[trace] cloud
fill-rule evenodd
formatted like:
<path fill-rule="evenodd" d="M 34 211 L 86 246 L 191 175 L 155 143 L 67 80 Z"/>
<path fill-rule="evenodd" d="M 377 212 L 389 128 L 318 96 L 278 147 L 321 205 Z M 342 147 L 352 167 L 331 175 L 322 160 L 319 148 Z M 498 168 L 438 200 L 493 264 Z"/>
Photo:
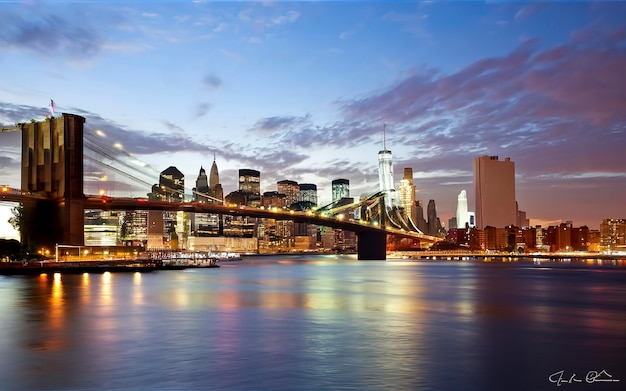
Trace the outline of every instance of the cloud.
<path fill-rule="evenodd" d="M 351 31 L 346 31 L 342 32 L 339 36 L 339 39 L 343 40 L 349 37 L 350 36 L 355 34 L 355 31 L 353 30 L 349 30 Z"/>
<path fill-rule="evenodd" d="M 212 107 L 209 103 L 202 103 L 197 106 L 195 116 L 198 117 L 202 117 L 209 113 Z"/>
<path fill-rule="evenodd" d="M 397 137 L 408 145 L 415 145 L 417 154 L 423 151 L 423 144 L 440 146 L 449 156 L 469 156 L 479 151 L 501 151 L 528 159 L 523 169 L 538 173 L 556 168 L 566 172 L 575 172 L 593 170 L 611 172 L 624 164 L 620 150 L 626 129 L 626 113 L 623 108 L 626 97 L 626 43 L 621 28 L 584 42 L 571 41 L 563 45 L 537 51 L 535 40 L 527 41 L 505 56 L 482 59 L 452 74 L 442 74 L 435 70 L 424 69 L 415 71 L 397 83 L 379 92 L 338 103 L 345 119 L 366 124 L 386 121 L 391 124 Z"/>
<path fill-rule="evenodd" d="M 307 114 L 306 116 L 296 117 L 298 116 L 277 116 L 262 118 L 256 122 L 251 130 L 264 133 L 273 133 L 280 130 L 285 130 L 292 129 L 299 126 L 310 123 L 310 115 Z"/>
<path fill-rule="evenodd" d="M 277 25 L 296 22 L 295 21 L 300 17 L 300 13 L 296 11 L 291 10 L 284 14 L 285 15 L 280 15 L 272 19 L 272 24 Z"/>
<path fill-rule="evenodd" d="M 300 18 L 301 14 L 297 11 L 293 10 L 289 10 L 283 13 L 272 15 L 280 10 L 274 7 L 269 8 L 267 7 L 251 7 L 243 10 L 238 13 L 238 17 L 240 21 L 248 23 L 254 27 L 255 29 L 260 31 L 277 26 L 289 24 L 296 22 Z"/>
<path fill-rule="evenodd" d="M 48 55 L 62 53 L 71 58 L 77 60 L 91 57 L 99 53 L 105 41 L 91 25 L 87 24 L 87 19 L 78 17 L 67 18 L 63 15 L 57 15 L 49 14 L 45 16 L 41 16 L 35 12 L 30 12 L 26 15 L 10 12 L 3 12 L 0 18 L 0 23 L 3 27 L 0 31 L 0 47 L 11 48 L 15 50 L 29 50 L 41 54 Z"/>
<path fill-rule="evenodd" d="M 222 84 L 222 80 L 216 76 L 211 74 L 208 74 L 203 78 L 202 83 L 205 88 L 209 90 L 213 90 L 219 88 Z"/>
<path fill-rule="evenodd" d="M 217 33 L 222 32 L 225 30 L 228 25 L 227 23 L 221 22 L 212 30 L 212 31 Z"/>

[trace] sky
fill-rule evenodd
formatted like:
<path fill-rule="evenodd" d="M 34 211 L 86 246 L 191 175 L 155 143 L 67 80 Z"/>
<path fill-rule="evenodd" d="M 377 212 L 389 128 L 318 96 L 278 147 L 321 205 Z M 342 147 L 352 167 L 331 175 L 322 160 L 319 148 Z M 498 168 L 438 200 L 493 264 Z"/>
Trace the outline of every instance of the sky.
<path fill-rule="evenodd" d="M 469 209 L 474 205 L 473 158 L 485 155 L 508 157 L 515 163 L 517 202 L 534 224 L 549 225 L 567 221 L 597 229 L 604 218 L 626 218 L 626 2 L 552 2 L 342 1 L 295 2 L 129 1 L 23 1 L 0 1 L 0 125 L 44 119 L 51 112 L 50 99 L 54 100 L 56 116 L 63 112 L 85 116 L 85 136 L 91 140 L 86 155 L 85 193 L 96 195 L 100 189 L 114 196 L 145 196 L 160 171 L 174 165 L 185 175 L 186 191 L 190 194 L 201 166 L 208 171 L 215 158 L 225 194 L 237 189 L 238 169 L 247 168 L 261 171 L 261 192 L 276 190 L 276 182 L 285 179 L 317 184 L 320 204 L 331 201 L 331 180 L 348 178 L 353 198 L 378 191 L 377 152 L 383 148 L 383 129 L 386 125 L 386 148 L 392 151 L 396 183 L 401 180 L 405 166 L 413 168 L 416 197 L 426 205 L 434 198 L 442 224 L 455 215 L 458 192 L 467 190 Z M 20 187 L 20 132 L 0 133 L 0 184 Z M 15 237 L 7 222 L 11 204 L 0 203 L 0 237 Z"/>

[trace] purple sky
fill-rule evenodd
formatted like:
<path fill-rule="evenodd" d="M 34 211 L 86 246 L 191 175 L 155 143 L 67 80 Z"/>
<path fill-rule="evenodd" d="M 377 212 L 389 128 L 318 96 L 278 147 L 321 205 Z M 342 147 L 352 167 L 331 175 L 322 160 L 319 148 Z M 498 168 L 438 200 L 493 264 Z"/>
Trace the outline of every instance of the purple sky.
<path fill-rule="evenodd" d="M 86 192 L 95 193 L 100 189 L 123 196 L 143 196 L 158 179 L 158 172 L 173 164 L 185 174 L 188 191 L 193 187 L 201 164 L 208 169 L 215 155 L 225 193 L 236 190 L 237 169 L 250 168 L 261 171 L 262 191 L 276 190 L 276 182 L 285 179 L 318 184 L 320 202 L 330 201 L 330 181 L 339 178 L 350 179 L 351 195 L 356 197 L 377 192 L 377 153 L 382 147 L 382 124 L 387 123 L 387 147 L 393 152 L 396 181 L 401 179 L 404 166 L 413 168 L 418 200 L 435 200 L 443 224 L 454 215 L 458 193 L 465 188 L 473 210 L 472 160 L 481 154 L 512 158 L 516 165 L 517 200 L 534 224 L 550 224 L 568 220 L 597 229 L 603 218 L 626 218 L 626 2 L 487 3 L 479 2 L 187 2 L 15 2 L 0 2 L 0 68 L 0 123 L 5 126 L 46 116 L 52 97 L 57 110 L 85 116 L 88 135 L 134 166 L 139 160 L 144 166 L 140 181 L 129 184 L 126 175 L 89 161 Z M 0 183 L 19 187 L 19 133 L 0 133 Z M 0 237 L 10 235 L 6 228 L 8 205 L 0 205 Z M 100 153 L 87 151 L 93 159 L 108 162 Z"/>

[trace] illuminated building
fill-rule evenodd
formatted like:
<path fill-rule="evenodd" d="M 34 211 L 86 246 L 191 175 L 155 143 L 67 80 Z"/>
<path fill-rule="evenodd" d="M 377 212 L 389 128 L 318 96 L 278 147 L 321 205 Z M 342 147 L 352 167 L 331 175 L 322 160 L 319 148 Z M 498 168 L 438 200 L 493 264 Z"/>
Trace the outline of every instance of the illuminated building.
<path fill-rule="evenodd" d="M 403 178 L 400 182 L 398 191 L 400 208 L 401 207 L 405 210 L 406 216 L 416 223 L 417 219 L 416 199 L 415 194 L 415 186 L 413 182 L 413 173 L 412 168 L 406 167 L 408 168 L 404 168 L 404 174 Z"/>
<path fill-rule="evenodd" d="M 603 250 L 611 251 L 618 250 L 622 250 L 626 249 L 626 219 L 604 219 L 600 225 L 600 245 Z"/>
<path fill-rule="evenodd" d="M 202 166 L 201 167 L 198 176 L 196 180 L 196 187 L 194 187 L 192 191 L 193 193 L 192 198 L 194 202 L 208 202 L 209 187 L 208 182 L 208 178 L 206 172 Z"/>
<path fill-rule="evenodd" d="M 386 193 L 384 199 L 386 208 L 392 208 L 396 203 L 396 195 L 394 183 L 394 177 L 392 161 L 392 153 L 388 150 L 384 149 L 378 152 L 379 183 L 380 191 Z"/>
<path fill-rule="evenodd" d="M 214 159 L 211 170 L 210 181 L 201 165 L 199 174 L 196 180 L 196 187 L 193 188 L 193 194 L 192 198 L 194 202 L 213 203 L 223 203 L 219 201 L 223 198 L 223 193 L 219 179 L 216 163 Z M 191 213 L 191 231 L 194 236 L 216 236 L 222 234 L 224 229 L 220 229 L 221 223 L 221 218 L 219 215 L 204 213 Z"/>
<path fill-rule="evenodd" d="M 158 190 L 157 191 L 158 196 L 163 200 L 171 202 L 184 202 L 184 176 L 175 166 L 171 166 L 160 173 Z"/>
<path fill-rule="evenodd" d="M 475 221 L 473 212 L 468 211 L 467 199 L 466 190 L 462 190 L 459 194 L 457 199 L 456 220 L 456 226 L 461 229 L 465 228 L 467 224 L 471 228 L 475 226 Z"/>
<path fill-rule="evenodd" d="M 317 186 L 314 184 L 305 183 L 307 184 L 299 184 L 299 202 L 309 202 L 313 204 L 313 205 L 317 205 Z"/>
<path fill-rule="evenodd" d="M 148 248 L 164 248 L 164 243 L 168 243 L 170 248 L 178 248 L 178 239 L 177 226 L 180 230 L 184 230 L 184 218 L 182 212 L 164 211 L 166 212 L 151 210 L 148 214 Z M 158 184 L 153 185 L 149 198 L 154 199 L 171 202 L 184 202 L 184 176 L 175 166 L 171 166 L 160 173 Z"/>
<path fill-rule="evenodd" d="M 345 179 L 336 179 L 331 182 L 332 190 L 332 202 L 336 202 L 344 198 L 350 198 L 349 189 L 349 180 Z"/>
<path fill-rule="evenodd" d="M 299 186 L 297 182 L 290 180 L 282 180 L 277 182 L 277 191 L 280 193 L 285 194 L 286 198 L 286 202 L 287 206 L 289 206 L 294 203 L 299 201 Z"/>
<path fill-rule="evenodd" d="M 508 226 L 515 225 L 517 221 L 517 209 L 515 195 L 515 170 L 514 163 L 507 157 L 504 161 L 500 161 L 497 156 L 482 156 L 474 159 L 474 172 L 475 204 L 476 225 L 478 229 L 483 229 L 488 226 L 502 228 Z"/>
<path fill-rule="evenodd" d="M 219 175 L 217 165 L 214 157 L 214 160 L 210 171 L 209 182 L 209 190 L 208 195 L 212 198 L 210 202 L 220 204 L 222 204 L 224 198 L 223 189 L 219 179 Z"/>
<path fill-rule="evenodd" d="M 246 197 L 246 205 L 259 207 L 261 204 L 260 181 L 260 172 L 256 170 L 250 169 L 239 169 L 239 191 L 243 193 Z"/>
<path fill-rule="evenodd" d="M 119 231 L 118 226 L 119 220 L 118 211 L 85 210 L 84 227 L 85 246 L 116 246 L 119 241 Z"/>

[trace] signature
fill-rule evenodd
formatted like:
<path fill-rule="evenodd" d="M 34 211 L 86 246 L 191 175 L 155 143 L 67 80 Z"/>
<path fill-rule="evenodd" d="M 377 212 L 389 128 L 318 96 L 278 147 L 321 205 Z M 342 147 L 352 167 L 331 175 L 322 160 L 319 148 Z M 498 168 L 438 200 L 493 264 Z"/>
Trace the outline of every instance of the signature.
<path fill-rule="evenodd" d="M 588 371 L 584 379 L 578 378 L 577 373 L 572 373 L 571 376 L 569 374 L 565 375 L 565 370 L 561 370 L 550 375 L 548 379 L 551 383 L 555 383 L 557 387 L 566 384 L 582 383 L 584 382 L 588 384 L 604 382 L 620 382 L 620 380 L 615 378 L 604 369 L 600 371 L 592 370 Z"/>

